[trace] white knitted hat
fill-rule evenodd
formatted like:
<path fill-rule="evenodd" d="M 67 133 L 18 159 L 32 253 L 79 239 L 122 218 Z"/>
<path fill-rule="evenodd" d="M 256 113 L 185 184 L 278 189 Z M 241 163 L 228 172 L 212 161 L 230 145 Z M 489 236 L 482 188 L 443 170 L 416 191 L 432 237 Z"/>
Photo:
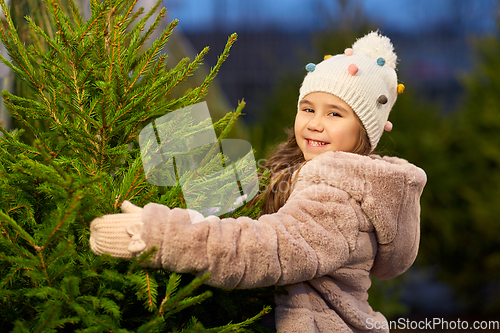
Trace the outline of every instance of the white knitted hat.
<path fill-rule="evenodd" d="M 305 67 L 309 72 L 306 76 L 300 89 L 299 103 L 307 94 L 314 92 L 323 92 L 330 93 L 338 97 L 348 104 L 358 116 L 367 132 L 371 146 L 371 150 L 375 149 L 383 132 L 387 122 L 389 114 L 397 98 L 398 90 L 402 92 L 404 86 L 397 87 L 396 65 L 397 57 L 393 50 L 393 46 L 389 38 L 381 35 L 377 32 L 372 32 L 359 39 L 353 44 L 352 49 L 346 49 L 344 53 L 334 56 L 326 56 L 324 61 L 316 65 L 310 63 Z M 390 125 L 385 128 L 390 131 Z"/>

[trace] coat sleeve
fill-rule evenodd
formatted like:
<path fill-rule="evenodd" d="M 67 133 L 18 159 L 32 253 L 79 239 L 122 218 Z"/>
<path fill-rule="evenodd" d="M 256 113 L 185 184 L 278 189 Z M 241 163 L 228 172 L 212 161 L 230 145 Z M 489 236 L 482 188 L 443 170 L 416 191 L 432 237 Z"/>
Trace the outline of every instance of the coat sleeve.
<path fill-rule="evenodd" d="M 212 274 L 207 284 L 227 289 L 240 288 L 250 288 L 289 284 L 308 280 L 334 271 L 347 261 L 350 249 L 355 244 L 359 223 L 346 193 L 333 187 L 319 184 L 293 193 L 285 205 L 277 213 L 261 216 L 257 221 L 246 217 L 222 219 L 214 217 L 192 225 L 187 211 L 179 208 L 170 209 L 165 206 L 152 203 L 145 206 L 142 217 L 143 225 L 141 237 L 146 244 L 146 249 L 156 246 L 158 250 L 150 265 L 182 273 Z"/>

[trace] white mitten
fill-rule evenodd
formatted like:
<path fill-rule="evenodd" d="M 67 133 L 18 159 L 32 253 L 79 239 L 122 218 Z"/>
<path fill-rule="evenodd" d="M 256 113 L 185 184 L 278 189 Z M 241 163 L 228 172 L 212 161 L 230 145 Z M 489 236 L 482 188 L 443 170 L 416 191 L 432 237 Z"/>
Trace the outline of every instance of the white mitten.
<path fill-rule="evenodd" d="M 120 207 L 123 212 L 126 213 L 135 213 L 142 212 L 143 210 L 143 208 L 137 206 L 131 203 L 130 201 L 126 200 L 125 200 Z"/>
<path fill-rule="evenodd" d="M 104 254 L 109 254 L 115 257 L 129 259 L 136 257 L 138 253 L 145 249 L 146 245 L 140 237 L 143 225 L 142 218 L 142 208 L 134 205 L 128 201 L 124 201 L 121 206 L 123 213 L 106 215 L 93 220 L 90 227 L 91 231 L 90 242 L 90 246 L 93 252 L 99 255 Z"/>

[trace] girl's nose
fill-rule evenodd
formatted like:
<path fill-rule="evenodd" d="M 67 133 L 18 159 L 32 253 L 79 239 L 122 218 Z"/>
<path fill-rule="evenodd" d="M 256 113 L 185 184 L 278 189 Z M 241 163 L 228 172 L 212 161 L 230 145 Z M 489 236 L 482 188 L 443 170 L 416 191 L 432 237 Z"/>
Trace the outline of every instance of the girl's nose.
<path fill-rule="evenodd" d="M 323 125 L 321 119 L 321 117 L 317 114 L 315 114 L 313 118 L 308 122 L 307 127 L 308 130 L 322 132 L 323 130 Z"/>

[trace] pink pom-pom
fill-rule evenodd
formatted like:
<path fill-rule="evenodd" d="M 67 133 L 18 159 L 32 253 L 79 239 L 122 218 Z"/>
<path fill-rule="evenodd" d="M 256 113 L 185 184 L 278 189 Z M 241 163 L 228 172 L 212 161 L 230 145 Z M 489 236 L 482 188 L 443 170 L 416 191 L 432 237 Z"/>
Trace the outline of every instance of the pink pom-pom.
<path fill-rule="evenodd" d="M 352 76 L 356 75 L 359 69 L 358 69 L 357 65 L 353 64 L 350 64 L 348 67 L 348 71 Z"/>
<path fill-rule="evenodd" d="M 353 54 L 353 49 L 351 48 L 346 48 L 344 52 L 345 55 L 348 56 L 352 56 Z"/>
<path fill-rule="evenodd" d="M 393 124 L 389 121 L 387 121 L 384 127 L 384 130 L 388 132 L 390 132 L 392 130 L 393 126 Z"/>

